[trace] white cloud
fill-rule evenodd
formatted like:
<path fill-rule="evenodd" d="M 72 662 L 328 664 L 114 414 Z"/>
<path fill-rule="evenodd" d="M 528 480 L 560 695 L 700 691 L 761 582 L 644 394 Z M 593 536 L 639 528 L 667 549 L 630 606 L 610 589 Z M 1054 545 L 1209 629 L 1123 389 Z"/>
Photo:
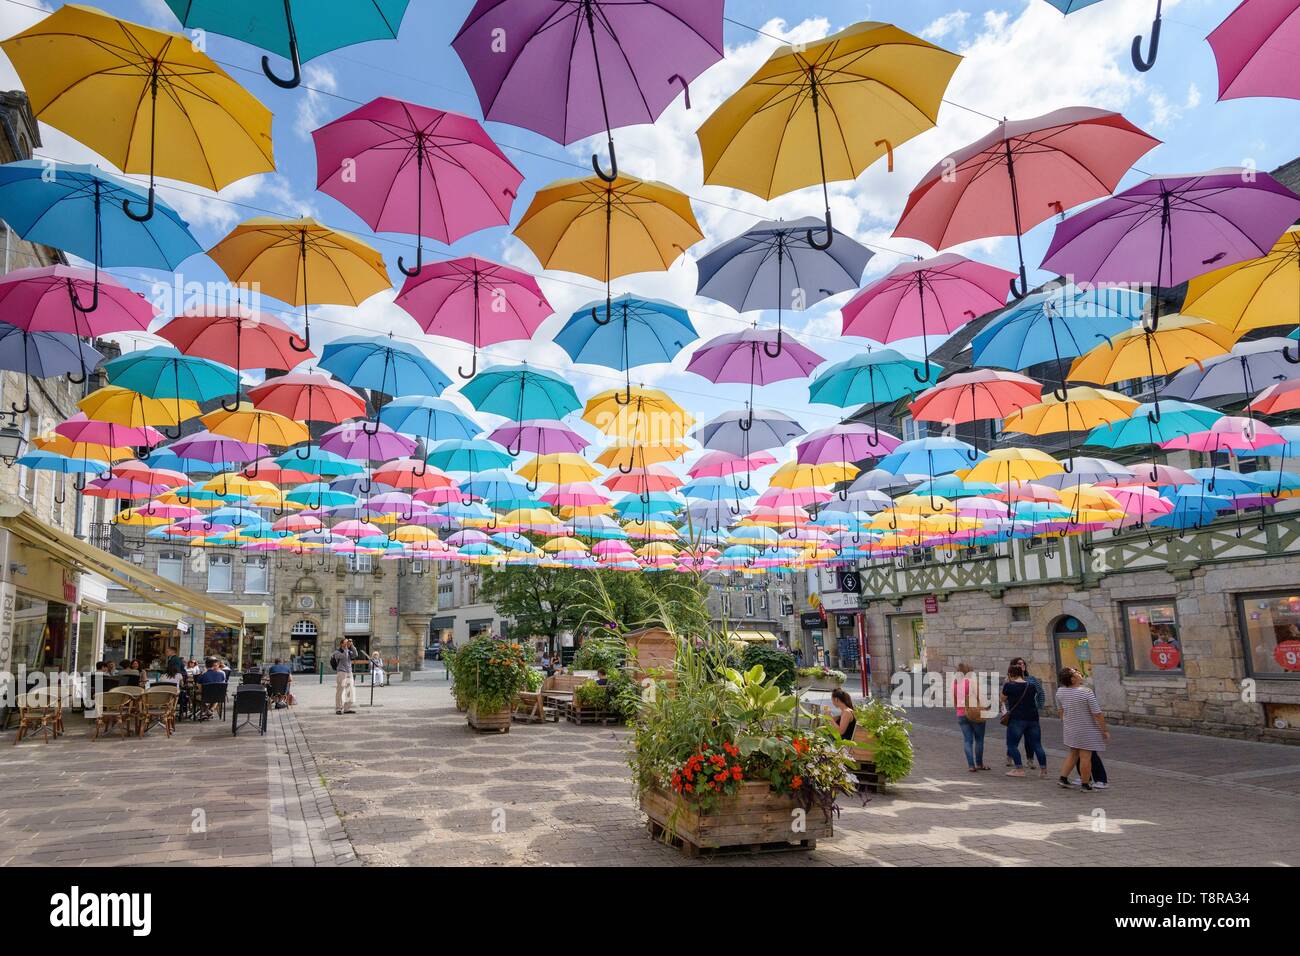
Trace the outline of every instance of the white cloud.
<path fill-rule="evenodd" d="M 958 10 L 942 15 L 920 31 L 919 35 L 925 39 L 935 42 L 946 38 L 954 34 L 962 33 L 965 29 L 970 16 L 969 12 L 962 10 Z"/>

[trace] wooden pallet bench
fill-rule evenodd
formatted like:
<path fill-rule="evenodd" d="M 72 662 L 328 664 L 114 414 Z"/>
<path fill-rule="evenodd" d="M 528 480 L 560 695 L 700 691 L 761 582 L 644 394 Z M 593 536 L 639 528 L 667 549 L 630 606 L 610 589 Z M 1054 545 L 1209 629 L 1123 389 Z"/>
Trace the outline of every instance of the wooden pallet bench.
<path fill-rule="evenodd" d="M 609 725 L 622 722 L 620 716 L 612 712 L 603 710 L 583 709 L 576 706 L 572 701 L 563 706 L 563 716 L 569 722 L 580 725 L 594 724 L 603 725 Z"/>

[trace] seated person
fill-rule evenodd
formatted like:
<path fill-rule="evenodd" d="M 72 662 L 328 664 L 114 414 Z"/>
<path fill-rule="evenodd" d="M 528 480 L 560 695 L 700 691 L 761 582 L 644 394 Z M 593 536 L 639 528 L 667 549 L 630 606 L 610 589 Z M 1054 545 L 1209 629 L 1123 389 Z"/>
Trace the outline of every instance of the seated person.
<path fill-rule="evenodd" d="M 274 662 L 269 668 L 268 673 L 273 674 L 281 673 L 292 674 L 292 667 L 280 658 L 275 658 Z"/>
<path fill-rule="evenodd" d="M 219 662 L 215 659 L 207 659 L 207 669 L 195 679 L 197 684 L 228 683 L 227 674 L 219 666 Z M 204 705 L 203 713 L 200 715 L 200 719 L 210 719 L 215 713 L 215 704 L 209 703 Z"/>
<path fill-rule="evenodd" d="M 608 680 L 606 672 L 604 668 L 598 668 L 596 682 L 600 686 L 605 686 L 608 684 Z"/>

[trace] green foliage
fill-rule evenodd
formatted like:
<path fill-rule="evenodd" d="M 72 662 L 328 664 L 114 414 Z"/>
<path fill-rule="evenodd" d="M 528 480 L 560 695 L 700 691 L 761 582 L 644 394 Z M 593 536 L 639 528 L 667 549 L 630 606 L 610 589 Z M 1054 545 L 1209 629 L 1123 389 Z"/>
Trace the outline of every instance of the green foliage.
<path fill-rule="evenodd" d="M 834 681 L 842 683 L 847 679 L 844 672 L 821 666 L 798 667 L 797 673 L 798 677 L 816 680 Z"/>
<path fill-rule="evenodd" d="M 741 667 L 747 671 L 757 666 L 762 668 L 770 680 L 774 681 L 781 691 L 788 693 L 793 690 L 796 676 L 796 663 L 792 654 L 763 643 L 748 643 L 741 657 Z"/>
<path fill-rule="evenodd" d="M 617 714 L 625 722 L 629 722 L 635 718 L 641 705 L 641 691 L 639 686 L 625 670 L 610 673 L 607 686 L 607 709 Z"/>
<path fill-rule="evenodd" d="M 574 700 L 580 709 L 600 711 L 607 709 L 607 687 L 598 684 L 593 680 L 588 680 L 576 688 L 574 692 Z"/>
<path fill-rule="evenodd" d="M 529 668 L 522 648 L 519 644 L 490 637 L 478 637 L 458 649 L 452 663 L 452 670 L 457 699 L 467 705 L 477 705 L 480 712 L 493 712 L 508 704 L 518 692 L 526 686 Z"/>
<path fill-rule="evenodd" d="M 544 684 L 546 678 L 544 673 L 540 670 L 530 666 L 525 673 L 525 685 L 523 689 L 532 692 L 537 692 L 541 690 Z"/>
<path fill-rule="evenodd" d="M 627 655 L 627 647 L 620 638 L 609 635 L 597 635 L 588 635 L 576 652 L 572 664 L 573 670 L 605 670 L 607 674 L 612 674 L 623 666 Z"/>
<path fill-rule="evenodd" d="M 890 782 L 902 779 L 910 773 L 913 763 L 913 748 L 910 738 L 911 724 L 905 718 L 902 708 L 894 707 L 877 698 L 872 699 L 855 707 L 856 721 L 875 737 L 875 764 L 877 773 Z"/>

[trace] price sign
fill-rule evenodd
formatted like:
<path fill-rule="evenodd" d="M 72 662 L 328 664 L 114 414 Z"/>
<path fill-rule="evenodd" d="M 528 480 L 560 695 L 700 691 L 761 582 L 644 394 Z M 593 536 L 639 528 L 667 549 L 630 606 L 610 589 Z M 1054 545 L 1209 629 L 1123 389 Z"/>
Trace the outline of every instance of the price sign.
<path fill-rule="evenodd" d="M 1150 653 L 1150 657 L 1155 666 L 1162 670 L 1170 670 L 1177 669 L 1181 662 L 1181 652 L 1176 646 L 1167 644 L 1157 644 L 1152 646 Z"/>
<path fill-rule="evenodd" d="M 938 600 L 936 596 L 932 595 L 927 595 L 924 600 L 924 610 L 925 614 L 938 614 Z"/>
<path fill-rule="evenodd" d="M 1288 640 L 1279 642 L 1274 651 L 1274 658 L 1286 671 L 1300 671 L 1300 641 Z"/>

